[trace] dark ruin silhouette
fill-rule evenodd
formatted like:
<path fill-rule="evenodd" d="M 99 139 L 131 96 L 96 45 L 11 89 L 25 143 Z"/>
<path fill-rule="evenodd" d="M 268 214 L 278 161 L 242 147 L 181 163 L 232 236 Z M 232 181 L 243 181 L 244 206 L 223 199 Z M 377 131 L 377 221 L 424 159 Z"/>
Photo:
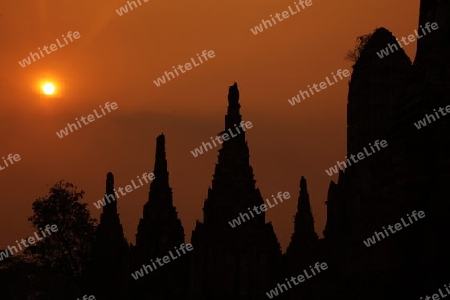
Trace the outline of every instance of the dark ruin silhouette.
<path fill-rule="evenodd" d="M 299 183 L 298 203 L 293 233 L 287 251 L 283 255 L 271 223 L 266 221 L 264 212 L 234 228 L 227 223 L 249 207 L 263 204 L 263 198 L 256 186 L 249 160 L 249 149 L 244 132 L 222 143 L 211 186 L 203 208 L 203 222 L 197 221 L 191 240 L 194 251 L 135 281 L 130 274 L 157 257 L 162 257 L 175 247 L 187 241 L 172 198 L 165 149 L 165 135 L 157 136 L 154 170 L 155 177 L 137 229 L 136 245 L 129 245 L 124 236 L 115 200 L 103 207 L 91 262 L 86 273 L 86 290 L 100 299 L 209 300 L 267 300 L 266 293 L 292 276 L 296 276 L 315 262 L 326 262 L 329 266 L 326 271 L 280 294 L 277 299 L 334 299 L 376 300 L 418 298 L 434 293 L 450 280 L 450 243 L 446 238 L 450 212 L 447 187 L 450 182 L 450 117 L 439 119 L 418 130 L 413 124 L 435 109 L 447 106 L 450 94 L 450 1 L 421 0 L 419 25 L 434 21 L 439 24 L 439 29 L 417 41 L 417 56 L 413 64 L 402 48 L 381 59 L 375 53 L 397 41 L 386 28 L 377 28 L 361 45 L 349 84 L 347 115 L 347 155 L 355 154 L 375 140 L 386 140 L 389 147 L 339 173 L 337 182 L 330 181 L 327 202 L 327 222 L 321 240 L 315 231 L 306 179 L 302 176 Z M 416 224 L 369 247 L 362 242 L 386 225 L 393 224 L 414 210 L 423 210 L 427 216 Z M 225 131 L 239 125 L 241 119 L 238 87 L 236 83 L 229 88 Z M 114 177 L 107 173 L 106 195 L 114 195 Z"/>

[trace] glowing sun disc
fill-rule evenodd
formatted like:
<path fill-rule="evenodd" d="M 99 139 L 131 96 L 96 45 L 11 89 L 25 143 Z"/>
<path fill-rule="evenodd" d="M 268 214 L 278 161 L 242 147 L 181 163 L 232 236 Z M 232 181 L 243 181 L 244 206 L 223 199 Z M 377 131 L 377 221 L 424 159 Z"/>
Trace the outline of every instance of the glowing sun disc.
<path fill-rule="evenodd" d="M 49 95 L 53 94 L 55 90 L 55 89 L 54 85 L 50 83 L 46 83 L 42 88 L 42 89 L 44 93 L 44 94 Z"/>

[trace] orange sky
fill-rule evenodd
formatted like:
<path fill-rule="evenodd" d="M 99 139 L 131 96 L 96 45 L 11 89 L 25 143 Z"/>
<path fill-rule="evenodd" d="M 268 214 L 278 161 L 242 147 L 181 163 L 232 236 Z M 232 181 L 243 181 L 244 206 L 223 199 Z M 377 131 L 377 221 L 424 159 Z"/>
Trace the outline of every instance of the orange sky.
<path fill-rule="evenodd" d="M 294 1 L 285 0 L 237 1 L 174 1 L 151 0 L 121 17 L 114 11 L 127 3 L 122 0 L 96 1 L 17 0 L 0 2 L 0 66 L 0 133 L 2 144 L 0 156 L 18 153 L 22 160 L 0 172 L 0 249 L 14 244 L 16 239 L 27 238 L 33 231 L 26 217 L 32 214 L 31 203 L 48 192 L 48 185 L 62 179 L 72 182 L 86 191 L 85 199 L 94 217 L 98 218 L 100 211 L 91 204 L 102 197 L 105 188 L 106 172 L 114 172 L 116 187 L 123 187 L 139 175 L 153 170 L 156 136 L 162 132 L 166 135 L 166 147 L 174 201 L 189 241 L 196 219 L 203 220 L 202 209 L 217 160 L 217 149 L 195 158 L 189 152 L 224 128 L 228 87 L 237 81 L 240 90 L 243 119 L 254 123 L 247 135 L 255 177 L 264 199 L 279 191 L 289 191 L 293 198 L 267 211 L 267 219 L 273 222 L 275 230 L 283 249 L 288 245 L 293 228 L 293 216 L 296 212 L 300 175 L 306 176 L 316 224 L 316 230 L 321 236 L 325 223 L 325 203 L 330 178 L 324 171 L 343 158 L 346 151 L 346 127 L 347 79 L 292 107 L 287 101 L 309 84 L 318 83 L 338 69 L 351 69 L 351 63 L 344 60 L 347 50 L 353 48 L 356 37 L 371 32 L 377 27 L 385 27 L 399 37 L 413 33 L 418 23 L 419 0 L 412 1 L 360 0 L 325 1 L 313 0 L 313 5 L 255 36 L 249 30 L 271 15 L 286 10 Z M 134 244 L 137 227 L 147 195 L 148 187 L 137 189 L 119 200 L 119 210 L 127 239 Z M 107 102 L 116 101 L 119 109 L 61 139 L 54 134 L 76 118 L 90 114 L 94 109 Z M 214 50 L 214 58 L 159 87 L 152 82 L 175 65 L 184 64 L 203 50 Z M 78 31 L 82 37 L 22 69 L 17 63 L 39 48 L 50 44 L 69 31 Z M 59 96 L 51 98 L 40 97 L 34 86 L 45 77 L 58 81 Z M 416 42 L 404 48 L 413 60 Z"/>

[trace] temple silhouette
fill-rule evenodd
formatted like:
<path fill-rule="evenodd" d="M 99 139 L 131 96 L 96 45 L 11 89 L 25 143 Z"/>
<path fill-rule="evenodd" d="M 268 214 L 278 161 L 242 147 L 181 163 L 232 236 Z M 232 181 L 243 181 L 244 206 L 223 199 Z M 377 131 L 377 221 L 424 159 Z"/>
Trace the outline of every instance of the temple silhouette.
<path fill-rule="evenodd" d="M 450 83 L 450 2 L 436 0 L 421 0 L 419 25 L 435 21 L 439 26 L 438 30 L 418 40 L 416 58 L 413 64 L 402 48 L 381 59 L 375 54 L 397 39 L 386 28 L 379 28 L 365 37 L 358 50 L 349 86 L 347 114 L 347 155 L 355 154 L 376 140 L 387 140 L 388 147 L 355 165 L 340 171 L 337 182 L 330 181 L 327 202 L 327 223 L 321 240 L 315 231 L 306 178 L 300 177 L 298 203 L 293 233 L 286 253 L 282 253 L 271 223 L 266 221 L 264 211 L 233 229 L 227 223 L 248 208 L 263 204 L 263 198 L 255 184 L 254 173 L 249 161 L 250 152 L 244 132 L 222 143 L 212 182 L 203 205 L 203 221 L 197 221 L 191 240 L 194 250 L 189 255 L 135 281 L 131 278 L 130 273 L 157 256 L 162 257 L 171 249 L 185 242 L 184 231 L 173 202 L 165 153 L 165 135 L 160 135 L 157 139 L 154 173 L 156 178 L 151 184 L 149 195 L 136 236 L 136 244 L 128 249 L 118 217 L 115 202 L 104 207 L 98 233 L 98 238 L 103 255 L 94 256 L 94 260 L 117 267 L 114 271 L 105 266 L 98 269 L 105 277 L 104 299 L 129 299 L 252 300 L 268 299 L 267 292 L 286 283 L 285 279 L 297 275 L 316 262 L 326 262 L 329 268 L 318 276 L 292 288 L 280 289 L 277 299 L 355 299 L 376 300 L 413 298 L 431 294 L 450 280 L 448 271 L 450 244 L 446 238 L 446 228 L 450 214 L 447 186 L 450 181 L 449 138 L 450 117 L 438 119 L 419 130 L 412 124 L 448 104 Z M 424 220 L 367 248 L 363 242 L 384 226 L 394 224 L 414 210 L 426 212 Z M 241 119 L 238 87 L 236 83 L 229 88 L 224 132 L 239 125 Z M 107 174 L 107 194 L 112 183 L 112 174 Z"/>
<path fill-rule="evenodd" d="M 347 156 L 357 153 L 376 140 L 387 140 L 388 147 L 339 172 L 338 180 L 329 184 L 327 202 L 327 222 L 321 239 L 315 230 L 306 178 L 300 177 L 297 209 L 291 240 L 285 254 L 281 249 L 271 223 L 266 220 L 264 211 L 233 229 L 228 222 L 251 207 L 263 204 L 263 197 L 256 185 L 245 131 L 224 142 L 220 148 L 211 186 L 204 201 L 202 221 L 197 221 L 190 241 L 186 240 L 182 224 L 178 216 L 169 181 L 164 135 L 157 136 L 154 169 L 155 178 L 150 185 L 149 196 L 137 229 L 135 244 L 129 244 L 124 235 L 115 200 L 103 207 L 89 266 L 84 275 L 86 292 L 99 299 L 166 300 L 267 300 L 269 290 L 279 287 L 278 299 L 303 299 L 322 300 L 335 299 L 376 300 L 418 298 L 434 293 L 450 280 L 450 243 L 447 239 L 447 230 L 450 214 L 448 187 L 450 180 L 450 117 L 437 117 L 433 110 L 450 104 L 450 2 L 441 0 L 421 0 L 419 24 L 437 22 L 439 29 L 417 40 L 417 54 L 413 63 L 401 48 L 380 60 L 376 53 L 390 44 L 398 43 L 391 32 L 381 27 L 365 37 L 357 52 L 349 87 L 347 113 Z M 414 210 L 425 212 L 426 218 L 368 248 L 363 242 L 384 226 L 394 224 Z M 136 280 L 130 274 L 157 257 L 162 257 L 183 243 L 191 243 L 194 250 Z M 240 126 L 241 118 L 238 84 L 234 83 L 229 89 L 224 131 Z M 291 288 L 280 288 L 292 276 L 296 276 L 316 262 L 326 262 L 329 268 L 313 278 Z M 114 195 L 114 176 L 110 172 L 106 176 L 106 195 Z M 413 124 L 425 118 L 425 114 L 432 115 L 431 122 L 419 130 Z"/>

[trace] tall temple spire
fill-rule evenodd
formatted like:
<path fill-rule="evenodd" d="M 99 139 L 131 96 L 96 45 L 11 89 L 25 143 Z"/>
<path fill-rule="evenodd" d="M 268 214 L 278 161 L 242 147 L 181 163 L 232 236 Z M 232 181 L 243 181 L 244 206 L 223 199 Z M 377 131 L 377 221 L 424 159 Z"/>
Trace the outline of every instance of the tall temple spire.
<path fill-rule="evenodd" d="M 227 115 L 230 119 L 232 116 L 237 118 L 235 119 L 237 120 L 232 120 L 238 123 L 240 122 L 240 118 L 241 118 L 239 110 L 240 110 L 239 97 L 239 92 L 238 87 L 236 82 L 231 86 L 229 87 L 228 100 L 228 106 Z M 226 124 L 227 128 L 234 124 Z"/>
<path fill-rule="evenodd" d="M 169 175 L 166 156 L 165 147 L 165 136 L 162 134 L 157 137 L 156 144 L 156 149 L 154 167 L 154 171 L 153 171 L 155 178 L 151 183 L 149 197 L 149 201 L 162 201 L 168 205 L 172 205 L 172 190 L 169 186 Z M 152 196 L 152 192 L 154 195 L 155 193 L 158 195 Z"/>
<path fill-rule="evenodd" d="M 227 141 L 224 141 L 223 148 L 227 148 L 229 147 L 233 148 L 238 147 L 240 148 L 245 147 L 245 131 L 240 124 L 242 120 L 242 116 L 240 114 L 239 92 L 237 83 L 236 82 L 231 86 L 229 87 L 228 98 L 228 102 L 227 115 L 225 115 L 225 128 L 224 132 L 229 133 L 230 130 L 236 136 Z M 245 153 L 243 152 L 239 150 L 238 152 Z"/>
<path fill-rule="evenodd" d="M 212 187 L 208 189 L 207 198 L 204 203 L 203 214 L 203 222 L 198 221 L 192 235 L 192 243 L 195 250 L 192 254 L 190 292 L 190 299 L 261 299 L 265 297 L 266 287 L 275 284 L 274 278 L 281 256 L 280 248 L 271 223 L 265 223 L 265 212 L 261 212 L 252 216 L 249 210 L 264 203 L 260 191 L 256 187 L 252 168 L 249 161 L 249 150 L 245 138 L 245 133 L 240 126 L 242 118 L 240 114 L 239 91 L 236 82 L 228 89 L 228 107 L 225 119 L 225 131 L 233 130 L 234 136 L 222 144 L 213 176 Z M 248 215 L 246 219 L 235 228 L 229 225 L 241 215 Z M 216 274 L 229 274 L 219 278 Z"/>
<path fill-rule="evenodd" d="M 99 227 L 100 229 L 105 228 L 106 230 L 110 230 L 115 229 L 115 239 L 116 237 L 118 242 L 118 240 L 125 241 L 122 225 L 121 225 L 117 207 L 117 202 L 115 198 L 114 185 L 114 177 L 112 173 L 108 172 L 106 177 L 106 187 L 105 198 L 109 200 L 105 206 L 103 206 L 103 211 L 100 217 L 100 222 Z M 113 228 L 106 228 L 110 226 Z M 110 235 L 111 238 L 114 235 Z"/>
<path fill-rule="evenodd" d="M 164 239 L 163 234 L 170 231 L 174 239 L 181 243 L 184 242 L 184 231 L 182 227 L 181 222 L 178 218 L 176 209 L 173 205 L 172 193 L 172 189 L 169 185 L 169 174 L 167 166 L 165 147 L 165 136 L 162 134 L 157 137 L 156 144 L 156 150 L 154 168 L 154 172 L 155 179 L 151 182 L 148 201 L 144 206 L 143 217 L 140 221 L 136 238 L 136 245 L 139 246 L 154 244 L 158 239 Z"/>
<path fill-rule="evenodd" d="M 92 289 L 96 296 L 99 300 L 125 297 L 128 283 L 129 271 L 129 247 L 124 234 L 117 209 L 117 203 L 114 196 L 114 176 L 110 171 L 106 177 L 106 189 L 105 198 L 108 197 L 109 201 L 103 208 L 103 211 L 100 217 L 100 222 L 97 228 L 95 242 L 93 246 L 91 262 L 88 272 L 91 279 L 96 284 L 92 284 Z"/>
<path fill-rule="evenodd" d="M 112 173 L 108 171 L 106 181 L 106 188 L 105 197 L 107 205 L 103 206 L 103 209 L 102 216 L 113 217 L 116 213 L 117 215 L 117 203 L 114 190 L 114 177 Z"/>
<path fill-rule="evenodd" d="M 240 107 L 239 100 L 239 92 L 236 82 L 234 85 L 229 87 L 227 115 L 225 117 L 225 131 L 230 132 L 231 130 L 235 136 L 223 142 L 222 147 L 219 151 L 218 163 L 216 166 L 212 187 L 208 193 L 217 193 L 208 197 L 205 202 L 204 209 L 204 220 L 205 224 L 211 222 L 226 227 L 228 221 L 232 219 L 241 212 L 249 207 L 263 204 L 263 201 L 256 187 L 252 168 L 249 161 L 249 150 L 245 138 L 245 132 L 240 125 L 242 118 L 239 112 Z M 232 197 L 221 200 L 216 200 L 223 197 L 218 195 L 230 193 L 230 185 L 235 191 L 240 190 L 251 189 L 250 195 L 238 200 Z M 265 219 L 265 212 L 256 217 L 250 223 L 255 223 L 263 224 Z"/>
<path fill-rule="evenodd" d="M 311 210 L 309 195 L 307 188 L 307 184 L 306 179 L 302 176 L 300 180 L 300 194 L 298 199 L 297 210 L 294 223 L 294 232 L 291 238 L 291 242 L 287 250 L 288 253 L 293 252 L 297 253 L 308 247 L 311 248 L 312 245 L 318 241 L 318 236 L 314 229 L 314 219 Z"/>
<path fill-rule="evenodd" d="M 144 264 L 148 264 L 152 259 L 161 258 L 167 255 L 177 247 L 184 243 L 184 230 L 175 207 L 173 205 L 172 194 L 172 190 L 169 184 L 169 174 L 167 164 L 165 148 L 165 136 L 162 134 L 156 138 L 156 150 L 154 166 L 154 180 L 151 182 L 148 200 L 144 206 L 142 219 L 140 219 L 136 236 L 136 246 L 132 248 L 132 267 L 137 270 Z M 187 257 L 181 257 L 170 263 L 170 265 L 157 270 L 133 283 L 133 292 L 136 299 L 161 299 L 162 294 L 172 299 L 180 299 L 187 289 Z"/>

